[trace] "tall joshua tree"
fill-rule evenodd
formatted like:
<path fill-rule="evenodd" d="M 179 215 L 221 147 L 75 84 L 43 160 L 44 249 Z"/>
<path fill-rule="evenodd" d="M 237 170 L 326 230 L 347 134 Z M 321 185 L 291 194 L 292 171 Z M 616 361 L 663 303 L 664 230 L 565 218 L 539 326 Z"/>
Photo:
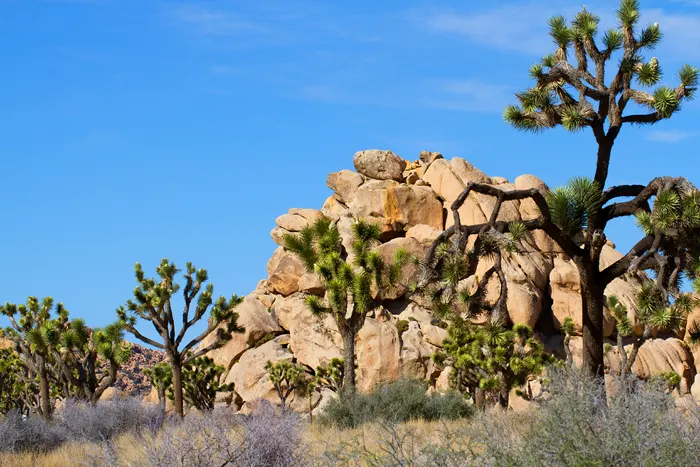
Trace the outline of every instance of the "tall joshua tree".
<path fill-rule="evenodd" d="M 321 218 L 313 224 L 306 227 L 298 235 L 286 234 L 283 239 L 285 248 L 298 255 L 308 270 L 317 274 L 325 288 L 325 300 L 311 294 L 305 301 L 314 315 L 332 315 L 338 327 L 343 341 L 344 380 L 342 386 L 345 392 L 354 393 L 356 389 L 355 380 L 355 341 L 357 334 L 364 324 L 367 313 L 378 307 L 382 299 L 382 292 L 396 283 L 403 267 L 409 259 L 409 255 L 403 250 L 398 250 L 392 263 L 386 264 L 378 253 L 371 249 L 378 243 L 381 232 L 379 226 L 362 221 L 356 222 L 353 226 L 354 241 L 352 246 L 354 258 L 351 262 L 342 246 L 340 234 L 336 226 L 328 218 Z"/>
<path fill-rule="evenodd" d="M 237 324 L 238 314 L 234 309 L 243 299 L 234 294 L 229 300 L 222 296 L 214 303 L 213 298 L 214 287 L 210 282 L 202 291 L 203 284 L 209 279 L 206 269 L 196 269 L 191 263 L 187 262 L 184 277 L 186 281 L 183 293 L 184 305 L 178 332 L 171 300 L 181 287 L 175 282 L 175 275 L 180 271 L 175 265 L 164 258 L 156 270 L 160 279 L 146 278 L 140 264 L 136 262 L 135 273 L 138 285 L 134 290 L 134 300 L 128 300 L 126 304 L 117 310 L 117 315 L 125 324 L 125 329 L 143 342 L 164 351 L 172 369 L 172 379 L 174 398 L 174 411 L 181 417 L 184 413 L 182 371 L 183 366 L 213 350 L 222 346 L 231 338 L 232 333 L 244 331 Z M 197 336 L 187 341 L 185 340 L 188 330 L 205 316 L 211 305 L 211 310 L 207 327 Z M 137 318 L 150 322 L 160 337 L 159 342 L 142 334 L 136 327 Z M 212 333 L 216 333 L 216 338 L 209 344 L 193 350 L 200 343 Z M 197 300 L 192 313 L 191 310 L 195 297 Z"/>
<path fill-rule="evenodd" d="M 35 297 L 29 296 L 26 304 L 17 305 L 7 303 L 0 308 L 0 312 L 9 318 L 11 325 L 3 331 L 4 336 L 12 341 L 19 356 L 28 371 L 31 378 L 38 380 L 39 390 L 39 405 L 37 409 L 40 415 L 45 418 L 51 418 L 53 407 L 53 398 L 51 394 L 51 381 L 52 369 L 55 364 L 52 352 L 59 342 L 68 319 L 68 312 L 60 302 L 54 307 L 54 301 L 52 297 L 46 297 L 41 302 Z M 56 316 L 52 318 L 52 308 Z"/>
<path fill-rule="evenodd" d="M 452 205 L 455 223 L 437 239 L 425 260 L 421 286 L 442 282 L 449 257 L 466 258 L 458 263 L 460 276 L 467 277 L 474 275 L 479 259 L 510 230 L 521 234 L 525 231 L 544 230 L 574 262 L 580 275 L 582 303 L 584 351 L 584 366 L 592 375 L 603 376 L 603 311 L 605 304 L 604 290 L 611 281 L 627 273 L 648 270 L 655 271 L 657 285 L 669 302 L 678 294 L 679 276 L 693 264 L 698 252 L 699 215 L 697 190 L 683 178 L 659 177 L 644 185 L 606 186 L 613 145 L 624 125 L 650 125 L 669 118 L 681 108 L 681 104 L 694 96 L 698 81 L 698 69 L 688 65 L 681 68 L 677 75 L 679 83 L 675 88 L 660 85 L 662 74 L 658 59 L 645 60 L 640 52 L 652 49 L 661 41 L 662 35 L 659 25 L 655 24 L 639 29 L 640 14 L 638 0 L 621 0 L 617 13 L 620 27 L 606 31 L 597 44 L 599 18 L 584 8 L 569 24 L 560 16 L 549 19 L 550 34 L 557 49 L 529 70 L 536 83 L 532 88 L 516 95 L 521 105 L 506 107 L 504 120 L 516 129 L 535 133 L 560 126 L 571 132 L 590 130 L 598 145 L 596 168 L 592 179 L 578 178 L 565 187 L 545 195 L 536 189 L 507 191 L 486 184 L 470 183 Z M 600 254 L 606 242 L 605 229 L 609 221 L 625 216 L 637 216 L 645 231 L 644 236 L 623 258 L 600 271 Z M 496 204 L 488 223 L 480 225 L 461 225 L 458 210 L 472 191 L 494 197 Z M 515 224 L 497 220 L 503 201 L 533 199 L 540 211 L 540 217 Z M 607 63 L 616 55 L 621 55 L 612 80 L 606 80 Z M 645 113 L 628 113 L 631 103 L 650 109 Z M 491 274 L 502 276 L 496 251 L 496 263 Z M 469 236 L 477 236 L 473 246 L 467 250 Z M 501 295 L 507 294 L 505 281 L 501 279 Z M 653 197 L 655 202 L 653 211 L 649 205 Z M 441 258 L 438 252 L 451 250 Z"/>

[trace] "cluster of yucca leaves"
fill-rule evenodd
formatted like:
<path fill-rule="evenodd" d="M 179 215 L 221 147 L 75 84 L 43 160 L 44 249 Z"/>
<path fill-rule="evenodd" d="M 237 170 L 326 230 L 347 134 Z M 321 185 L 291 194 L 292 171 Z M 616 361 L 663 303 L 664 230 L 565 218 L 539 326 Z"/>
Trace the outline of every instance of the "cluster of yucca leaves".
<path fill-rule="evenodd" d="M 95 402 L 106 389 L 114 383 L 117 369 L 130 357 L 130 348 L 123 340 L 123 326 L 118 322 L 100 329 L 90 330 L 81 319 L 70 320 L 68 311 L 61 303 L 55 304 L 50 296 L 41 301 L 34 297 L 29 297 L 26 304 L 16 305 L 7 303 L 0 308 L 0 312 L 10 318 L 11 326 L 3 330 L 2 334 L 12 342 L 23 369 L 14 376 L 22 381 L 25 404 L 33 404 L 32 409 L 48 417 L 56 399 L 70 397 Z M 39 393 L 42 381 L 50 386 L 49 393 L 50 401 L 41 401 Z"/>
<path fill-rule="evenodd" d="M 530 69 L 530 76 L 537 82 L 534 87 L 517 95 L 520 106 L 507 106 L 503 118 L 514 127 L 520 130 L 537 132 L 560 125 L 569 131 L 576 132 L 590 125 L 596 112 L 588 99 L 599 101 L 627 92 L 630 99 L 658 114 L 654 119 L 636 121 L 633 123 L 651 123 L 670 116 L 681 108 L 682 101 L 693 99 L 698 83 L 698 69 L 688 65 L 682 66 L 677 75 L 680 84 L 675 88 L 659 86 L 663 73 L 656 57 L 646 61 L 640 51 L 653 49 L 659 44 L 663 36 L 658 24 L 653 24 L 638 30 L 640 17 L 638 0 L 621 0 L 617 15 L 620 28 L 605 30 L 600 44 L 596 44 L 600 19 L 585 8 L 574 17 L 569 25 L 562 15 L 549 19 L 550 35 L 557 49 L 554 54 L 548 55 Z M 605 64 L 619 51 L 623 51 L 616 76 L 607 87 L 603 82 Z M 633 80 L 643 87 L 657 86 L 651 93 L 635 90 L 625 84 Z M 575 70 L 569 63 L 568 54 L 572 48 L 578 64 Z M 581 92 L 582 87 L 577 81 L 593 86 L 586 94 Z M 596 76 L 588 72 L 589 60 L 593 62 Z"/>
<path fill-rule="evenodd" d="M 566 185 L 547 192 L 545 197 L 550 211 L 551 221 L 564 232 L 572 237 L 586 229 L 589 223 L 593 221 L 600 211 L 602 198 L 602 190 L 598 183 L 586 177 L 574 177 Z"/>
<path fill-rule="evenodd" d="M 307 303 L 314 314 L 331 313 L 344 316 L 348 305 L 348 298 L 352 295 L 353 305 L 353 313 L 362 314 L 372 310 L 376 305 L 372 292 L 373 287 L 380 290 L 395 284 L 399 277 L 402 268 L 410 258 L 404 250 L 398 250 L 394 262 L 387 265 L 378 253 L 372 250 L 379 242 L 381 231 L 377 224 L 359 221 L 353 225 L 352 263 L 344 254 L 339 231 L 329 218 L 321 218 L 314 223 L 303 228 L 299 235 L 285 234 L 283 247 L 299 256 L 308 270 L 316 272 L 326 287 L 326 304 L 315 295 L 307 297 Z"/>
<path fill-rule="evenodd" d="M 32 406 L 27 397 L 35 393 L 36 385 L 27 380 L 25 367 L 14 350 L 7 348 L 0 350 L 0 413 L 5 414 L 16 410 L 23 414 L 27 414 L 31 411 Z"/>
<path fill-rule="evenodd" d="M 489 325 L 479 326 L 463 320 L 455 319 L 451 324 L 442 350 L 434 355 L 434 360 L 441 365 L 449 364 L 454 370 L 451 376 L 451 382 L 454 388 L 475 398 L 477 389 L 482 390 L 498 399 L 501 405 L 508 406 L 508 394 L 512 388 L 525 384 L 530 377 L 539 375 L 546 365 L 554 361 L 553 357 L 545 352 L 542 343 L 534 337 L 532 329 L 528 325 L 517 324 L 510 329 L 500 326 Z"/>

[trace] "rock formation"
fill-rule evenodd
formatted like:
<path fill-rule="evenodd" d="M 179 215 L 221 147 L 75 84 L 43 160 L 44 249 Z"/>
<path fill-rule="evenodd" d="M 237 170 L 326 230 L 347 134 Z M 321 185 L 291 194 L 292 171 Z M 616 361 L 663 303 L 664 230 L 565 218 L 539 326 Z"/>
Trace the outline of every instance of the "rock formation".
<path fill-rule="evenodd" d="M 272 385 L 263 368 L 267 360 L 293 360 L 312 369 L 334 357 L 341 357 L 342 341 L 332 318 L 319 319 L 311 315 L 304 302 L 305 295 L 324 293 L 315 274 L 309 274 L 297 258 L 281 246 L 283 234 L 297 232 L 321 216 L 326 216 L 336 221 L 346 250 L 350 252 L 352 224 L 359 218 L 379 224 L 382 230 L 382 243 L 376 250 L 387 258 L 399 247 L 421 258 L 433 240 L 452 223 L 450 205 L 471 181 L 496 185 L 503 189 L 548 189 L 543 181 L 532 175 L 522 175 L 511 182 L 501 177 L 489 177 L 462 158 L 444 159 L 440 153 L 422 152 L 416 162 L 405 161 L 391 151 L 365 150 L 354 155 L 355 171 L 343 170 L 328 175 L 327 185 L 333 192 L 319 209 L 293 209 L 277 218 L 270 237 L 279 245 L 267 265 L 268 277 L 260 283 L 239 308 L 240 322 L 246 329 L 245 334 L 238 334 L 224 347 L 210 354 L 216 361 L 227 368 L 226 382 L 235 382 L 236 399 L 245 406 L 260 398 L 277 400 Z M 424 298 L 407 296 L 407 285 L 416 280 L 417 267 L 405 270 L 402 283 L 369 318 L 357 338 L 358 390 L 369 391 L 379 383 L 395 380 L 403 374 L 432 381 L 437 391 L 448 387 L 449 368 L 441 372 L 429 358 L 448 334 L 430 311 Z M 511 321 L 531 325 L 552 352 L 564 356 L 560 327 L 565 318 L 571 315 L 580 333 L 581 319 L 580 285 L 576 268 L 551 239 L 537 230 L 523 245 L 523 250 L 504 259 L 504 268 L 509 286 L 508 305 Z M 681 392 L 699 394 L 698 379 L 700 363 L 679 339 L 657 339 L 649 340 L 643 347 L 633 370 L 643 378 L 659 372 L 673 370 L 682 376 Z M 481 223 L 487 220 L 494 205 L 494 199 L 471 193 L 460 212 L 462 223 Z M 635 293 L 641 282 L 636 276 L 615 280 L 606 290 L 607 295 L 615 294 L 627 307 L 632 324 L 636 323 Z M 533 201 L 508 201 L 501 210 L 500 219 L 510 221 L 536 218 L 539 212 Z M 609 243 L 602 252 L 601 266 L 605 267 L 621 256 Z M 614 319 L 606 310 L 605 336 L 612 338 L 615 332 Z M 581 337 L 574 337 L 570 343 L 574 359 L 581 358 Z M 498 282 L 493 280 L 488 289 L 489 295 L 499 295 Z M 408 328 L 400 335 L 396 325 L 399 320 L 408 321 Z M 610 354 L 607 363 L 615 368 L 615 355 Z M 490 267 L 484 260 L 476 275 Z M 325 395 L 315 402 L 322 405 Z"/>

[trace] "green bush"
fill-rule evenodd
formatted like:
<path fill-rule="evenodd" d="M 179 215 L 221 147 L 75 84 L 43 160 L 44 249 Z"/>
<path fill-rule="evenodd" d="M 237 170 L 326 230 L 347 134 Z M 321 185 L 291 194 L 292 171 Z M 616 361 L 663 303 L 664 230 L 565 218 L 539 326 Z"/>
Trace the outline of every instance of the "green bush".
<path fill-rule="evenodd" d="M 344 428 L 356 427 L 364 423 L 377 421 L 402 422 L 418 419 L 428 420 L 447 419 L 455 419 L 471 415 L 473 411 L 471 407 L 460 393 L 453 391 L 442 394 L 426 394 L 427 384 L 423 381 L 407 379 L 401 379 L 395 382 L 385 385 L 370 394 L 342 394 L 339 398 L 332 400 L 320 416 L 319 421 L 322 425 L 329 425 Z"/>

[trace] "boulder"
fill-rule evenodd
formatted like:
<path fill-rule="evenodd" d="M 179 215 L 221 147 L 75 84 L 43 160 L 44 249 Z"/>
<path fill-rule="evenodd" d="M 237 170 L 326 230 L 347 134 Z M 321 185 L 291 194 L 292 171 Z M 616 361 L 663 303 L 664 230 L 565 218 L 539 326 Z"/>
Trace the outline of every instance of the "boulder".
<path fill-rule="evenodd" d="M 700 405 L 700 373 L 696 373 L 692 387 L 690 392 L 692 396 L 696 403 L 696 404 Z"/>
<path fill-rule="evenodd" d="M 233 367 L 225 379 L 225 383 L 234 383 L 235 390 L 241 397 L 243 401 L 248 402 L 258 399 L 264 399 L 276 403 L 279 399 L 265 367 L 268 360 L 274 363 L 281 361 L 292 361 L 294 356 L 282 345 L 289 336 L 282 335 L 256 348 L 250 349 L 243 353 L 240 359 Z"/>
<path fill-rule="evenodd" d="M 108 401 L 116 399 L 123 398 L 127 396 L 123 391 L 116 387 L 112 386 L 106 389 L 102 394 L 99 399 L 101 401 Z"/>
<path fill-rule="evenodd" d="M 333 358 L 342 357 L 342 339 L 333 318 L 329 315 L 322 317 L 313 316 L 305 301 L 305 294 L 295 294 L 275 303 L 274 312 L 281 326 L 290 332 L 289 348 L 298 361 L 314 369 L 318 366 L 326 363 Z"/>
<path fill-rule="evenodd" d="M 400 185 L 396 182 L 386 181 L 371 181 L 362 185 L 357 191 L 353 200 L 348 206 L 353 216 L 357 219 L 361 219 L 379 224 L 389 239 L 398 236 L 395 232 L 403 232 L 418 224 L 424 224 L 440 230 L 443 228 L 443 214 L 442 205 L 430 188 L 416 185 Z"/>
<path fill-rule="evenodd" d="M 422 259 L 427 251 L 427 247 L 415 239 L 406 237 L 401 237 L 380 245 L 373 250 L 379 254 L 387 266 L 392 264 L 398 251 L 403 250 L 411 256 Z M 412 261 L 408 261 L 403 268 L 397 282 L 393 287 L 383 289 L 383 299 L 393 300 L 405 295 L 410 285 L 415 283 L 418 279 L 419 267 Z M 375 299 L 379 291 L 375 288 L 372 292 Z"/>
<path fill-rule="evenodd" d="M 390 180 L 401 181 L 407 162 L 392 152 L 387 150 L 374 150 L 364 150 L 356 153 L 353 160 L 354 166 L 357 172 L 372 179 L 379 180 Z"/>
<path fill-rule="evenodd" d="M 274 292 L 287 296 L 299 290 L 299 280 L 306 271 L 304 266 L 300 259 L 294 254 L 285 250 L 283 247 L 278 247 L 269 261 L 267 265 L 268 279 L 269 288 Z"/>
<path fill-rule="evenodd" d="M 398 315 L 398 320 L 414 320 L 420 323 L 430 323 L 433 318 L 432 313 L 428 310 L 419 306 L 413 302 L 408 302 L 406 306 Z"/>
<path fill-rule="evenodd" d="M 436 381 L 435 386 L 435 390 L 443 392 L 448 391 L 452 389 L 450 379 L 451 374 L 455 370 L 451 367 L 447 365 L 440 373 Z"/>
<path fill-rule="evenodd" d="M 406 233 L 406 238 L 413 238 L 417 240 L 422 243 L 425 243 L 429 245 L 440 235 L 442 231 L 438 229 L 428 225 L 422 224 L 418 224 L 408 229 Z"/>
<path fill-rule="evenodd" d="M 417 322 L 409 322 L 409 328 L 401 336 L 400 367 L 401 375 L 422 380 L 426 378 L 428 364 L 433 353 L 433 348 L 423 340 L 423 336 L 420 328 Z"/>
<path fill-rule="evenodd" d="M 419 158 L 422 163 L 427 165 L 438 159 L 443 159 L 443 155 L 440 152 L 421 151 L 419 155 Z"/>
<path fill-rule="evenodd" d="M 242 333 L 233 333 L 230 340 L 222 347 L 208 352 L 207 356 L 211 357 L 217 365 L 222 365 L 228 370 L 236 362 L 243 352 L 253 347 L 261 340 L 271 335 L 281 334 L 283 330 L 272 316 L 266 305 L 254 295 L 249 295 L 236 307 L 236 311 L 239 315 L 238 324 L 246 330 Z M 198 348 L 204 348 L 216 340 L 216 333 L 212 333 L 199 344 Z"/>
<path fill-rule="evenodd" d="M 298 282 L 298 288 L 300 292 L 318 295 L 322 295 L 325 291 L 325 287 L 316 273 L 312 272 L 307 272 L 301 276 Z"/>
<path fill-rule="evenodd" d="M 369 392 L 383 383 L 393 382 L 400 377 L 400 343 L 397 329 L 393 324 L 386 322 L 380 322 L 371 318 L 367 318 L 364 325 L 358 334 L 356 346 L 357 372 L 357 387 L 359 391 Z"/>
<path fill-rule="evenodd" d="M 293 208 L 288 211 L 288 213 L 278 217 L 275 221 L 276 224 L 283 229 L 290 232 L 299 232 L 308 225 L 323 217 L 321 211 L 314 209 L 307 209 Z"/>
<path fill-rule="evenodd" d="M 321 212 L 327 217 L 334 221 L 338 221 L 341 216 L 350 216 L 350 212 L 347 206 L 339 199 L 338 195 L 334 194 L 327 198 L 322 207 Z"/>
<path fill-rule="evenodd" d="M 327 178 L 326 183 L 329 188 L 335 191 L 340 200 L 347 204 L 353 199 L 357 189 L 364 183 L 364 178 L 358 173 L 347 170 L 340 170 L 342 171 L 331 173 Z"/>
<path fill-rule="evenodd" d="M 421 323 L 420 326 L 423 336 L 424 340 L 430 344 L 436 347 L 443 347 L 444 340 L 448 338 L 448 334 L 447 330 L 437 326 L 427 323 Z"/>
<path fill-rule="evenodd" d="M 654 375 L 670 371 L 674 371 L 681 376 L 680 393 L 685 394 L 689 393 L 696 375 L 692 353 L 682 341 L 676 338 L 661 339 L 656 337 L 645 341 L 640 348 L 636 359 L 631 370 L 640 378 L 647 379 Z M 620 369 L 620 356 L 616 346 L 604 356 L 607 364 L 613 372 L 617 373 Z M 632 349 L 632 345 L 627 345 L 625 348 L 629 356 Z"/>

